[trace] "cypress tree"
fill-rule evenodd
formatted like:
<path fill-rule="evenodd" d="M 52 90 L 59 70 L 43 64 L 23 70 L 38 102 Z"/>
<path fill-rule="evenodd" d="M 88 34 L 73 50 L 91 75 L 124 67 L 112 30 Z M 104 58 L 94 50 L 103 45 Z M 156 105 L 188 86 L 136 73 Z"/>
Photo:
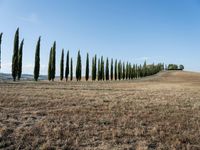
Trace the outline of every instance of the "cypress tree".
<path fill-rule="evenodd" d="M 96 80 L 97 74 L 97 56 L 95 54 L 94 61 L 94 80 Z"/>
<path fill-rule="evenodd" d="M 139 76 L 141 79 L 142 75 L 142 67 L 140 63 L 139 68 Z"/>
<path fill-rule="evenodd" d="M 2 37 L 3 33 L 0 33 L 0 70 L 1 68 L 1 49 Z"/>
<path fill-rule="evenodd" d="M 129 68 L 128 63 L 127 61 L 126 68 L 126 81 L 128 79 L 129 73 Z"/>
<path fill-rule="evenodd" d="M 51 76 L 53 82 L 55 78 L 56 68 L 56 42 L 54 42 L 52 49 L 52 62 L 50 63 L 52 63 L 51 67 L 51 71 L 52 75 Z"/>
<path fill-rule="evenodd" d="M 131 77 L 132 69 L 130 62 L 129 64 L 129 77 L 128 77 L 130 81 Z"/>
<path fill-rule="evenodd" d="M 89 54 L 87 52 L 86 63 L 86 67 L 85 78 L 87 82 L 89 78 Z"/>
<path fill-rule="evenodd" d="M 118 79 L 120 80 L 121 79 L 120 74 L 120 60 L 118 63 Z"/>
<path fill-rule="evenodd" d="M 81 56 L 79 51 L 79 61 L 80 59 L 79 64 L 80 67 L 79 68 L 79 80 L 81 80 L 82 74 L 82 69 Z"/>
<path fill-rule="evenodd" d="M 143 65 L 143 75 L 144 77 L 147 76 L 147 68 L 146 59 Z"/>
<path fill-rule="evenodd" d="M 144 77 L 144 69 L 142 64 L 141 67 L 141 77 Z"/>
<path fill-rule="evenodd" d="M 130 65 L 131 73 L 130 78 L 133 79 L 133 68 L 131 64 Z"/>
<path fill-rule="evenodd" d="M 141 76 L 141 72 L 140 74 L 141 69 L 140 71 L 140 65 L 138 65 L 138 78 L 142 77 Z"/>
<path fill-rule="evenodd" d="M 18 56 L 19 42 L 19 28 L 17 28 L 14 39 L 14 46 L 13 50 L 12 65 L 12 76 L 14 81 L 15 81 L 17 76 L 18 70 Z"/>
<path fill-rule="evenodd" d="M 117 60 L 115 60 L 115 80 L 117 80 L 117 73 L 118 75 L 117 68 Z"/>
<path fill-rule="evenodd" d="M 129 63 L 129 81 L 131 79 L 132 69 L 131 63 Z"/>
<path fill-rule="evenodd" d="M 81 60 L 80 49 L 78 52 L 77 60 L 76 73 L 76 77 L 77 81 L 81 80 L 81 68 L 82 70 Z"/>
<path fill-rule="evenodd" d="M 120 80 L 121 79 L 120 74 L 120 60 L 118 63 L 118 79 Z"/>
<path fill-rule="evenodd" d="M 60 68 L 60 80 L 62 81 L 63 80 L 64 70 L 64 50 L 63 48 L 61 55 Z"/>
<path fill-rule="evenodd" d="M 79 61 L 80 59 L 79 64 L 80 67 L 79 68 L 79 80 L 81 80 L 82 74 L 82 69 L 81 56 L 79 51 Z"/>
<path fill-rule="evenodd" d="M 52 75 L 51 71 L 53 70 L 51 70 L 52 66 L 52 46 L 50 52 L 49 57 L 48 70 L 48 80 L 50 81 L 52 79 Z"/>
<path fill-rule="evenodd" d="M 23 51 L 23 47 L 24 39 L 23 39 L 20 44 L 19 50 L 18 53 L 18 80 L 20 80 L 22 72 L 22 61 Z"/>
<path fill-rule="evenodd" d="M 109 61 L 107 57 L 106 64 L 106 80 L 109 80 Z"/>
<path fill-rule="evenodd" d="M 79 50 L 78 53 L 77 58 L 76 71 L 76 79 L 78 82 L 79 78 Z"/>
<path fill-rule="evenodd" d="M 92 59 L 92 80 L 94 80 L 94 56 Z"/>
<path fill-rule="evenodd" d="M 37 42 L 35 54 L 35 60 L 34 73 L 34 77 L 35 81 L 37 81 L 39 77 L 40 67 L 40 44 L 41 38 L 40 36 Z"/>
<path fill-rule="evenodd" d="M 134 77 L 134 65 L 131 65 L 131 79 L 135 78 Z"/>
<path fill-rule="evenodd" d="M 69 72 L 69 50 L 67 51 L 66 62 L 65 75 L 66 82 L 68 80 Z"/>
<path fill-rule="evenodd" d="M 101 66 L 100 59 L 98 59 L 98 80 L 101 80 Z"/>
<path fill-rule="evenodd" d="M 72 82 L 73 78 L 73 61 L 71 57 L 71 61 L 70 72 L 70 79 Z"/>
<path fill-rule="evenodd" d="M 102 80 L 102 73 L 103 75 L 102 70 L 102 62 L 103 64 L 102 59 L 101 57 L 100 64 L 100 80 Z"/>
<path fill-rule="evenodd" d="M 101 58 L 101 80 L 104 80 L 104 64 L 103 55 Z"/>
<path fill-rule="evenodd" d="M 125 77 L 125 71 L 126 73 L 125 67 L 125 63 L 123 61 L 123 75 L 122 76 L 124 81 Z"/>
<path fill-rule="evenodd" d="M 111 59 L 111 80 L 113 80 L 113 59 Z"/>
<path fill-rule="evenodd" d="M 133 78 L 136 78 L 136 74 L 135 71 L 136 73 L 135 68 L 135 64 L 133 64 Z"/>
<path fill-rule="evenodd" d="M 118 79 L 121 80 L 122 74 L 121 61 L 119 61 L 118 64 Z"/>
<path fill-rule="evenodd" d="M 134 74 L 136 74 L 136 78 L 138 78 L 138 65 L 136 63 L 135 68 L 136 72 L 135 70 L 136 73 Z"/>

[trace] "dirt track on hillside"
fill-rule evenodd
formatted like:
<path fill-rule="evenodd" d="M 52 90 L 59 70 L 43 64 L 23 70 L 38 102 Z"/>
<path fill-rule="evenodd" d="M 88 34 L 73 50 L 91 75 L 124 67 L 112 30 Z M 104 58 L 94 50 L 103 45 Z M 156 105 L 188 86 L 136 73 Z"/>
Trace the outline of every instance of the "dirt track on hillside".
<path fill-rule="evenodd" d="M 46 81 L 35 82 L 29 81 L 23 81 L 14 83 L 10 81 L 8 82 L 0 83 L 0 149 L 96 149 L 171 149 L 200 149 L 200 74 L 196 73 L 176 71 L 170 72 L 161 72 L 155 76 L 137 80 L 130 81 L 88 82 L 64 82 L 57 81 L 53 83 Z"/>

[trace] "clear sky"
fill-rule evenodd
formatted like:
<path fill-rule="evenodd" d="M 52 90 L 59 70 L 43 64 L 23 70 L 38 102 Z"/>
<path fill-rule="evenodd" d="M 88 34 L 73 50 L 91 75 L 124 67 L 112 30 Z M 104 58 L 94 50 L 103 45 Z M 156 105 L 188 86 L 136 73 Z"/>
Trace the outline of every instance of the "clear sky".
<path fill-rule="evenodd" d="M 72 57 L 75 65 L 78 50 L 81 49 L 83 68 L 85 64 L 85 58 L 87 51 L 92 56 L 97 55 L 116 59 L 133 63 L 143 63 L 146 58 L 147 63 L 159 62 L 183 64 L 186 70 L 196 71 L 200 71 L 200 0 L 0 0 L 0 32 L 4 32 L 2 44 L 2 67 L 1 72 L 11 73 L 11 62 L 12 58 L 14 34 L 17 28 L 20 27 L 20 40 L 24 38 L 23 67 L 23 73 L 33 73 L 33 69 L 35 49 L 38 38 L 41 34 L 41 74 L 47 74 L 47 68 L 50 48 L 53 44 L 55 39 L 57 43 L 57 51 L 56 55 L 57 63 L 57 75 L 59 75 L 59 64 L 62 47 L 65 49 L 65 55 L 68 48 L 70 51 L 70 57 Z"/>

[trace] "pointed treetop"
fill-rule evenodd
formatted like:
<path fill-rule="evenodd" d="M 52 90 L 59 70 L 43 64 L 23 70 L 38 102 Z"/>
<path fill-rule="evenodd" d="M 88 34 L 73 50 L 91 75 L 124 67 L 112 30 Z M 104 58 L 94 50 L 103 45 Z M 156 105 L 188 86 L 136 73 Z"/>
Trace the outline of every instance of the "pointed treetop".
<path fill-rule="evenodd" d="M 0 33 L 0 44 L 2 41 L 2 37 L 3 33 Z"/>
<path fill-rule="evenodd" d="M 40 35 L 38 41 L 40 42 L 41 41 L 41 37 Z"/>
<path fill-rule="evenodd" d="M 23 44 L 24 43 L 24 39 L 22 39 L 21 43 Z"/>

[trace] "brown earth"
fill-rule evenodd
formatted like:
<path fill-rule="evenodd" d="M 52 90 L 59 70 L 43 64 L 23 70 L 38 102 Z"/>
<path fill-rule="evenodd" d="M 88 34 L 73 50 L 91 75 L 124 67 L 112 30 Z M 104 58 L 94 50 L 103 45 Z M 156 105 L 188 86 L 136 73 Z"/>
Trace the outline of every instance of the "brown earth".
<path fill-rule="evenodd" d="M 154 76 L 139 80 L 128 81 L 88 82 L 83 81 L 79 82 L 64 82 L 57 81 L 53 82 L 43 81 L 38 82 L 26 81 L 15 82 L 8 81 L 0 83 L 0 149 L 128 149 L 132 150 L 136 149 L 140 150 L 147 149 L 192 149 L 196 150 L 200 149 L 200 74 L 196 73 L 176 71 L 170 72 L 162 72 Z"/>

